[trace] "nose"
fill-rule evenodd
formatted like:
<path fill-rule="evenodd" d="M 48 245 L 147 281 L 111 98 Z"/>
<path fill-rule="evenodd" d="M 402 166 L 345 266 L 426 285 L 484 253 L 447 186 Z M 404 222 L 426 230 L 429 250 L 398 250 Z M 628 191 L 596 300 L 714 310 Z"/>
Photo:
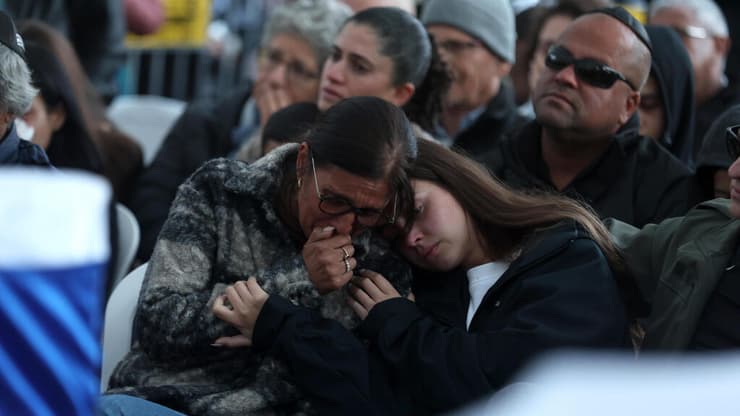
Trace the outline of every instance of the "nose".
<path fill-rule="evenodd" d="M 731 164 L 728 170 L 728 174 L 732 181 L 735 182 L 739 180 L 740 180 L 740 158 L 738 158 Z"/>
<path fill-rule="evenodd" d="M 437 45 L 436 47 L 440 60 L 444 62 L 445 64 L 449 64 L 451 56 L 451 54 L 448 49 Z"/>
<path fill-rule="evenodd" d="M 267 79 L 268 83 L 271 87 L 276 88 L 284 86 L 286 82 L 286 77 L 287 73 L 286 71 L 287 67 L 284 63 L 280 63 L 269 71 L 267 75 Z"/>
<path fill-rule="evenodd" d="M 577 88 L 578 82 L 573 65 L 568 65 L 568 66 L 556 72 L 554 78 L 559 84 L 567 85 L 573 88 Z"/>
<path fill-rule="evenodd" d="M 419 230 L 417 226 L 413 225 L 406 235 L 404 239 L 404 244 L 409 248 L 414 248 L 421 240 L 424 234 Z"/>
<path fill-rule="evenodd" d="M 361 228 L 360 224 L 356 221 L 356 217 L 355 213 L 350 211 L 350 212 L 340 215 L 333 217 L 331 221 L 331 225 L 337 230 L 337 234 L 346 235 L 350 235 L 356 233 Z"/>
<path fill-rule="evenodd" d="M 325 78 L 335 84 L 341 84 L 344 78 L 343 71 L 343 66 L 342 61 L 333 61 L 330 57 L 326 62 L 324 69 L 324 74 Z"/>

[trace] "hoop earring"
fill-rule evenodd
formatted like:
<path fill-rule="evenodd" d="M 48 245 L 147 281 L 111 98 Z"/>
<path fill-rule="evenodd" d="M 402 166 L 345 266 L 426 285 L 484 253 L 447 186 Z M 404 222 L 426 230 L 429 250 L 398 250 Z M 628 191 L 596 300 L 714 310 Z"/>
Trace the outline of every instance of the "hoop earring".
<path fill-rule="evenodd" d="M 297 179 L 297 189 L 300 189 L 302 185 L 302 179 L 303 178 L 299 177 Z"/>

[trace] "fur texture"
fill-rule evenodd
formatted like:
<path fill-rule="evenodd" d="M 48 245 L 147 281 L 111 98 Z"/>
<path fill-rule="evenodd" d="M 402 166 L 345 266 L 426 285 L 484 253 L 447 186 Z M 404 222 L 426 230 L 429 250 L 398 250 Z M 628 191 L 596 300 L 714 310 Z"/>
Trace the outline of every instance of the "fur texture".
<path fill-rule="evenodd" d="M 309 281 L 300 246 L 277 217 L 273 204 L 286 164 L 295 159 L 297 144 L 282 147 L 251 165 L 238 161 L 219 159 L 208 162 L 180 187 L 149 264 L 138 304 L 132 350 L 117 367 L 111 379 L 111 393 L 123 393 L 142 397 L 189 414 L 225 415 L 310 413 L 310 406 L 290 383 L 286 369 L 280 362 L 247 349 L 218 348 L 210 346 L 219 336 L 237 334 L 236 330 L 214 316 L 210 310 L 213 301 L 230 284 L 254 275 L 268 293 L 281 295 L 296 304 L 320 311 L 324 317 L 336 319 L 348 328 L 355 328 L 358 320 L 345 301 L 344 290 L 321 296 Z M 386 276 L 402 294 L 409 291 L 411 279 L 410 268 L 381 239 L 370 233 L 353 238 L 359 267 L 378 271 Z"/>

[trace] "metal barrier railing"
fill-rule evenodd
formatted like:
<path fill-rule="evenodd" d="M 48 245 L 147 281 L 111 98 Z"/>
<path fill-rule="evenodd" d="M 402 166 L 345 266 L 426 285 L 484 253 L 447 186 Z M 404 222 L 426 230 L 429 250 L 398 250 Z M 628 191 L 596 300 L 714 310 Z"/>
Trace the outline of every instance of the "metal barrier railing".
<path fill-rule="evenodd" d="M 123 71 L 120 92 L 122 94 L 157 95 L 187 101 L 197 98 L 217 98 L 233 90 L 235 86 L 245 81 L 248 77 L 246 65 L 240 55 L 225 57 L 214 57 L 205 48 L 167 48 L 165 49 L 127 49 L 126 67 Z"/>

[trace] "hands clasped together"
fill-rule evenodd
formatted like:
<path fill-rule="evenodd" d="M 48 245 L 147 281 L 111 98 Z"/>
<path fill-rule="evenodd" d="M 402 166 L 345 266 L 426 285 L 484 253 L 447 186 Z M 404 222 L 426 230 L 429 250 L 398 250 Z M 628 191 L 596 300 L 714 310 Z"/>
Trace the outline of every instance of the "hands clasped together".
<path fill-rule="evenodd" d="M 311 281 L 322 294 L 347 286 L 349 296 L 348 302 L 353 311 L 364 320 L 375 305 L 386 300 L 400 296 L 396 289 L 381 274 L 366 270 L 359 270 L 359 276 L 355 276 L 353 272 L 357 265 L 356 259 L 352 256 L 356 253 L 349 235 L 333 235 L 334 229 L 330 227 L 314 229 L 304 247 L 303 256 Z M 244 281 L 240 281 L 228 287 L 223 295 L 217 298 L 212 307 L 212 312 L 219 318 L 237 328 L 242 334 L 234 336 L 221 337 L 214 341 L 214 346 L 235 347 L 251 346 L 254 328 L 258 317 L 269 296 L 261 287 L 253 276 Z"/>

